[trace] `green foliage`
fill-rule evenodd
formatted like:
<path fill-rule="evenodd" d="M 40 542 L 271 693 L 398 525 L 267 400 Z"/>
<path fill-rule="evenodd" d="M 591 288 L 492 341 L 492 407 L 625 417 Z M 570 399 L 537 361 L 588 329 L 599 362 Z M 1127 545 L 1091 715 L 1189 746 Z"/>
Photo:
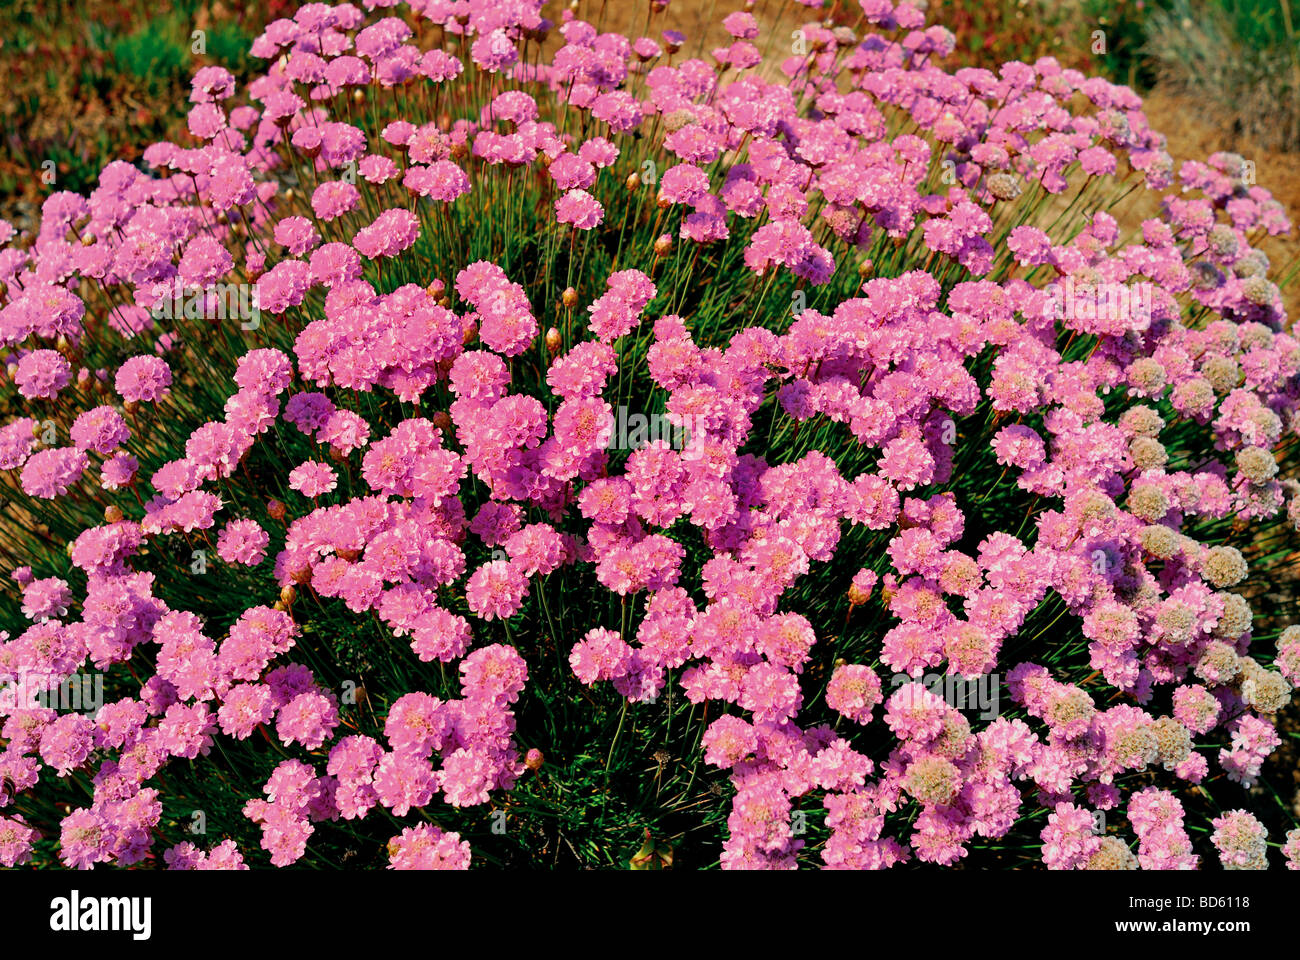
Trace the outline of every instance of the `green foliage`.
<path fill-rule="evenodd" d="M 207 63 L 221 64 L 244 78 L 252 64 L 246 52 L 265 17 L 277 12 L 280 3 L 233 18 L 224 13 L 219 19 L 200 0 L 104 0 L 98 2 L 15 0 L 0 6 L 0 67 L 6 71 L 8 96 L 0 105 L 0 116 L 6 131 L 5 151 L 0 152 L 0 216 L 24 227 L 51 189 L 67 189 L 85 193 L 95 187 L 100 169 L 113 159 L 136 160 L 141 146 L 160 139 L 181 139 L 185 113 L 175 108 L 186 100 L 190 72 Z M 46 159 L 55 161 L 58 177 L 52 186 L 38 177 Z M 192 52 L 192 31 L 203 28 L 207 51 L 201 56 Z"/>
<path fill-rule="evenodd" d="M 222 21 L 208 29 L 206 39 L 207 53 L 215 62 L 225 67 L 238 75 L 243 75 L 249 71 L 252 61 L 247 51 L 256 34 L 237 23 Z"/>
<path fill-rule="evenodd" d="M 1300 150 L 1300 52 L 1290 0 L 1219 0 L 1215 3 L 1170 0 L 1167 9 L 1157 10 L 1148 18 L 1146 51 L 1160 80 L 1176 90 L 1199 99 L 1209 111 L 1234 118 L 1233 133 L 1248 136 L 1267 149 Z"/>
<path fill-rule="evenodd" d="M 115 38 L 110 42 L 109 51 L 116 66 L 142 84 L 151 93 L 157 94 L 184 76 L 191 67 L 191 58 L 184 24 L 176 15 L 167 18 L 151 19 L 129 34 Z"/>
<path fill-rule="evenodd" d="M 1154 69 L 1144 54 L 1148 21 L 1169 4 L 1170 0 L 1081 0 L 1082 14 L 1088 34 L 1089 52 L 1093 55 L 1092 68 L 1117 82 L 1124 83 L 1138 90 L 1149 89 L 1157 79 Z M 1095 29 L 1102 31 L 1105 37 L 1105 51 L 1099 54 L 1092 51 L 1092 33 Z"/>

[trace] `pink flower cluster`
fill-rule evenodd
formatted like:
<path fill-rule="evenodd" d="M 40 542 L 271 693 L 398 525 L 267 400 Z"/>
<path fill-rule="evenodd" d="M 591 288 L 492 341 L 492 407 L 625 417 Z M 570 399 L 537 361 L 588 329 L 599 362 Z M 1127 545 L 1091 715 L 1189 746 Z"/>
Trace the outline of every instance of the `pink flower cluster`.
<path fill-rule="evenodd" d="M 1127 815 L 1144 869 L 1196 867 L 1180 800 L 1161 786 L 1122 792 L 1130 773 L 1197 785 L 1215 768 L 1249 786 L 1280 741 L 1273 720 L 1300 674 L 1300 639 L 1286 632 L 1272 661 L 1254 645 L 1242 553 L 1194 539 L 1199 523 L 1300 516 L 1300 490 L 1280 475 L 1273 449 L 1300 429 L 1300 351 L 1254 239 L 1290 229 L 1278 204 L 1226 153 L 1175 169 L 1132 91 L 1043 61 L 948 73 L 939 63 L 955 40 L 909 5 L 862 0 L 870 40 L 809 25 L 809 54 L 762 73 L 753 16 L 733 12 L 715 62 L 667 59 L 656 41 L 632 43 L 564 13 L 559 48 L 542 68 L 519 58 L 522 39 L 551 29 L 537 0 L 412 4 L 411 13 L 466 38 L 469 61 L 418 46 L 406 20 L 316 3 L 268 26 L 252 50 L 273 64 L 233 107 L 234 81 L 217 67 L 195 75 L 194 148 L 157 143 L 144 155 L 158 177 L 114 162 L 89 197 L 54 193 L 32 247 L 0 249 L 0 334 L 26 414 L 0 430 L 0 463 L 31 497 L 54 500 L 99 483 L 125 509 L 76 535 L 68 553 L 86 586 L 25 574 L 22 631 L 0 639 L 0 681 L 31 675 L 56 684 L 88 662 L 103 670 L 147 651 L 155 672 L 95 716 L 10 710 L 0 736 L 0 808 L 46 779 L 84 773 L 94 797 L 60 822 L 60 857 L 70 868 L 143 860 L 160 819 L 159 770 L 258 734 L 293 751 L 243 809 L 275 866 L 301 860 L 319 823 L 486 804 L 523 774 L 514 715 L 529 678 L 528 646 L 480 642 L 493 621 L 510 621 L 558 570 L 583 575 L 627 604 L 633 625 L 562 638 L 577 683 L 610 685 L 629 702 L 653 702 L 672 684 L 711 712 L 702 754 L 735 788 L 720 862 L 727 868 L 792 868 L 809 857 L 794 818 L 809 797 L 826 811 L 825 867 L 880 868 L 910 860 L 949 865 L 1043 807 L 1042 862 L 1061 869 L 1131 866 L 1126 845 L 1096 829 L 1098 811 Z M 464 262 L 450 287 L 378 282 L 397 265 L 428 267 L 419 245 L 449 232 L 444 207 L 475 200 L 481 178 L 542 170 L 562 234 L 597 229 L 613 191 L 628 189 L 619 158 L 651 128 L 673 158 L 654 196 L 685 242 L 702 247 L 745 237 L 739 260 L 759 277 L 823 287 L 881 236 L 923 249 L 923 264 L 878 275 L 774 328 L 734 322 L 721 342 L 667 309 L 648 264 L 609 272 L 542 375 L 551 396 L 529 393 L 522 372 L 539 352 L 538 297 L 494 261 Z M 293 330 L 292 349 L 254 348 L 240 357 L 222 414 L 189 431 L 181 458 L 151 462 L 134 413 L 183 389 L 164 356 L 183 332 L 164 330 L 111 376 L 121 404 L 97 403 L 77 416 L 66 446 L 34 443 L 33 428 L 79 377 L 58 345 L 82 342 L 90 290 L 111 290 L 129 304 L 115 320 L 122 341 L 144 336 L 155 285 L 177 279 L 207 287 L 226 277 L 255 281 L 260 308 Z M 252 604 L 220 635 L 170 597 L 141 556 L 211 530 L 220 562 L 379 621 L 421 661 L 459 665 L 459 698 L 404 691 L 388 703 L 383 740 L 346 732 L 336 694 L 294 655 L 308 609 Z M 812 679 L 827 638 L 783 602 L 805 578 L 824 578 L 842 540 L 878 532 L 877 555 L 853 558 L 847 608 L 878 604 L 890 620 L 865 657 Z M 1121 169 L 1170 194 L 1130 243 L 1112 216 L 1097 211 L 1068 239 L 1028 224 L 996 226 L 1012 187 L 1063 195 L 1084 174 L 1118 181 Z M 418 83 L 436 88 L 490 75 L 495 95 L 469 118 L 368 131 L 338 118 L 351 93 Z M 978 537 L 965 533 L 973 508 L 945 488 L 961 468 L 955 424 L 986 415 L 990 430 L 972 438 L 1042 510 Z M 688 450 L 657 439 L 616 464 L 608 449 L 614 375 L 643 376 L 623 346 L 643 340 L 647 375 L 672 422 L 692 425 Z M 295 498 L 280 530 L 251 519 L 227 494 L 254 450 L 273 449 L 289 431 L 320 448 L 284 471 Z M 1001 671 L 1018 712 L 979 727 L 921 681 L 927 671 L 970 677 Z M 1064 613 L 1097 680 L 1064 681 L 1042 645 L 1026 655 L 1022 626 L 1045 603 Z M 393 868 L 466 868 L 471 850 L 458 834 L 427 823 L 404 827 L 387 848 Z M 1151 310 L 1062 316 L 1048 284 L 1155 284 Z M 769 450 L 754 426 L 766 403 L 786 424 L 836 424 L 855 452 Z M 1243 810 L 1215 819 L 1212 842 L 1226 867 L 1265 863 L 1263 826 Z M 245 854 L 226 841 L 205 852 L 183 842 L 163 854 L 174 869 L 242 869 Z M 0 816 L 0 864 L 29 859 L 34 826 Z M 290 203 L 275 175 L 300 163 L 322 178 L 306 207 Z M 592 136 L 582 141 L 542 118 L 539 102 L 578 112 Z M 374 396 L 424 406 L 395 422 L 375 416 Z M 884 725 L 892 745 L 872 758 L 855 734 Z M 1191 432 L 1216 454 L 1191 461 L 1175 454 Z M 805 719 L 817 698 L 841 723 Z M 688 578 L 687 541 L 707 554 Z M 1189 306 L 1215 319 L 1185 322 Z"/>

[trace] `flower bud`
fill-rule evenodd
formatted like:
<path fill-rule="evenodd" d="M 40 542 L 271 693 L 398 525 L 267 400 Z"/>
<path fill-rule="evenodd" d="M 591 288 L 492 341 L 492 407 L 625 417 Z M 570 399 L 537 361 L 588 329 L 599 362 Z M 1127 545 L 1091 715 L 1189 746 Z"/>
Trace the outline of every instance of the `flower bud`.
<path fill-rule="evenodd" d="M 122 521 L 124 516 L 122 510 L 117 505 L 110 505 L 105 508 L 104 515 L 104 519 L 106 523 L 117 523 Z"/>
<path fill-rule="evenodd" d="M 283 520 L 286 513 L 286 508 L 284 503 L 275 499 L 271 499 L 267 505 L 267 512 L 274 520 Z"/>
<path fill-rule="evenodd" d="M 663 234 L 655 241 L 653 249 L 656 256 L 663 257 L 672 251 L 673 240 L 670 234 Z"/>
<path fill-rule="evenodd" d="M 432 415 L 431 421 L 435 427 L 445 433 L 452 431 L 453 425 L 450 415 L 445 411 L 438 411 Z"/>
<path fill-rule="evenodd" d="M 280 592 L 280 600 L 286 607 L 292 605 L 296 598 L 296 589 L 291 585 L 285 585 Z"/>
<path fill-rule="evenodd" d="M 558 353 L 561 346 L 561 337 L 559 331 L 554 327 L 550 327 L 545 334 L 545 341 L 547 349 L 552 356 Z"/>
<path fill-rule="evenodd" d="M 625 186 L 628 191 L 634 191 L 638 189 L 641 183 L 640 176 L 634 172 L 629 174 L 625 181 Z"/>
<path fill-rule="evenodd" d="M 525 767 L 529 770 L 535 772 L 539 770 L 543 765 L 544 761 L 544 757 L 541 751 L 536 748 L 532 748 L 527 751 L 524 761 Z"/>

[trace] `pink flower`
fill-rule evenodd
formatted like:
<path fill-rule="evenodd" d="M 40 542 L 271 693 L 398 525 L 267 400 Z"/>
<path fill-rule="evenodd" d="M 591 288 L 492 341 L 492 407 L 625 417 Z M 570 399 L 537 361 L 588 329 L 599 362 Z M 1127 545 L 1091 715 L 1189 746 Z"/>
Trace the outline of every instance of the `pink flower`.
<path fill-rule="evenodd" d="M 334 470 L 325 464 L 314 461 L 306 461 L 289 472 L 289 487 L 309 497 L 319 497 L 334 490 L 337 484 L 337 476 Z"/>
<path fill-rule="evenodd" d="M 237 563 L 248 566 L 257 566 L 265 557 L 265 552 L 269 542 L 269 536 L 256 521 L 249 519 L 233 520 L 226 524 L 218 536 L 217 549 L 219 556 L 228 563 Z"/>
<path fill-rule="evenodd" d="M 693 204 L 706 194 L 710 188 L 707 174 L 698 167 L 688 164 L 679 164 L 666 170 L 660 183 L 659 198 L 661 203 L 672 204 Z"/>
<path fill-rule="evenodd" d="M 362 255 L 370 258 L 385 257 L 394 257 L 411 246 L 419 235 L 419 223 L 415 215 L 406 210 L 398 208 L 386 210 L 378 215 L 372 223 L 358 231 L 352 240 L 353 244 Z"/>
<path fill-rule="evenodd" d="M 110 454 L 130 438 L 131 432 L 122 417 L 115 409 L 105 406 L 99 406 L 79 415 L 73 423 L 70 433 L 74 445 L 80 449 L 105 455 Z"/>
<path fill-rule="evenodd" d="M 329 738 L 333 730 L 339 723 L 336 704 L 333 697 L 317 691 L 306 691 L 297 695 L 278 710 L 276 729 L 282 743 L 289 745 L 295 742 L 301 743 L 308 750 L 316 749 Z"/>
<path fill-rule="evenodd" d="M 71 365 L 56 350 L 40 349 L 26 354 L 19 360 L 13 378 L 23 396 L 29 398 L 43 398 L 52 399 L 69 383 L 72 377 Z"/>
<path fill-rule="evenodd" d="M 275 713 L 275 706 L 270 688 L 262 684 L 242 683 L 232 687 L 225 697 L 217 712 L 217 716 L 222 732 L 237 739 L 245 739 L 260 725 L 270 723 Z"/>
<path fill-rule="evenodd" d="M 164 396 L 172 381 L 171 372 L 166 362 L 160 358 L 146 355 L 131 357 L 121 365 L 116 375 L 115 385 L 119 394 L 127 402 L 149 402 Z"/>
<path fill-rule="evenodd" d="M 507 70 L 517 62 L 519 53 L 505 30 L 497 29 L 479 36 L 471 45 L 471 56 L 477 65 L 488 72 L 495 73 Z"/>
<path fill-rule="evenodd" d="M 868 666 L 857 664 L 843 664 L 835 668 L 827 687 L 826 700 L 829 707 L 850 719 L 863 724 L 870 722 L 873 708 L 882 701 L 880 679 Z"/>
<path fill-rule="evenodd" d="M 555 211 L 558 222 L 573 225 L 575 229 L 590 230 L 600 224 L 604 215 L 603 207 L 597 200 L 584 190 L 574 188 L 569 190 L 555 202 Z"/>
<path fill-rule="evenodd" d="M 390 841 L 388 847 L 391 870 L 468 870 L 471 858 L 470 844 L 462 840 L 457 832 L 445 832 L 431 824 L 420 824 L 413 827 L 404 828 L 401 833 Z"/>
<path fill-rule="evenodd" d="M 521 566 L 513 561 L 498 560 L 487 563 L 477 569 L 470 577 L 466 587 L 466 599 L 470 609 L 477 616 L 485 620 L 507 619 L 517 613 L 528 593 L 528 581 Z"/>
<path fill-rule="evenodd" d="M 10 817 L 0 816 L 0 865 L 12 868 L 28 862 L 31 858 L 32 844 L 39 836 L 36 830 L 29 826 L 21 816 Z"/>
<path fill-rule="evenodd" d="M 390 809 L 395 816 L 405 816 L 412 807 L 422 807 L 428 804 L 437 790 L 437 780 L 429 762 L 416 755 L 400 753 L 386 753 L 380 760 L 374 776 L 374 788 L 379 802 Z"/>
<path fill-rule="evenodd" d="M 722 716 L 712 722 L 704 734 L 702 741 L 705 751 L 706 762 L 724 769 L 732 768 L 753 754 L 758 746 L 759 740 L 753 727 L 740 717 L 730 716 Z"/>
<path fill-rule="evenodd" d="M 360 194 L 355 185 L 342 181 L 327 181 L 317 186 L 312 195 L 311 206 L 317 217 L 324 221 L 332 221 L 357 207 L 360 201 Z"/>
<path fill-rule="evenodd" d="M 88 466 L 88 459 L 85 451 L 75 448 L 53 448 L 36 452 L 25 462 L 20 475 L 20 482 L 24 492 L 34 497 L 50 499 L 66 494 L 73 485 L 77 483 Z"/>
<path fill-rule="evenodd" d="M 310 221 L 304 217 L 294 216 L 282 219 L 276 225 L 274 232 L 275 241 L 288 249 L 293 256 L 298 257 L 312 249 L 321 241 Z"/>
<path fill-rule="evenodd" d="M 585 684 L 591 685 L 599 681 L 607 681 L 625 675 L 631 667 L 632 650 L 615 632 L 602 628 L 593 628 L 571 650 L 569 662 L 576 676 Z"/>
<path fill-rule="evenodd" d="M 413 167 L 408 171 L 405 181 L 406 185 L 422 195 L 445 203 L 449 203 L 471 191 L 470 179 L 459 166 L 449 160 L 440 159 L 435 161 L 426 168 L 424 173 L 416 177 L 415 184 L 412 180 L 413 172 L 420 168 Z"/>

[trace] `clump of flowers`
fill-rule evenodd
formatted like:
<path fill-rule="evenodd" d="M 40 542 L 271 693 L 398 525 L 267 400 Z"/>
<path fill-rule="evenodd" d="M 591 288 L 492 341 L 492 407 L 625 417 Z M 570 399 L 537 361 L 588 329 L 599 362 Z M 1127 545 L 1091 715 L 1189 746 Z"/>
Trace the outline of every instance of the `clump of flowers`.
<path fill-rule="evenodd" d="M 1225 866 L 1263 866 L 1268 827 L 1240 804 L 1269 761 L 1299 667 L 1294 627 L 1265 644 L 1277 611 L 1251 609 L 1250 580 L 1271 575 L 1250 544 L 1298 525 L 1300 498 L 1284 449 L 1300 428 L 1300 352 L 1259 244 L 1291 229 L 1283 210 L 1229 153 L 1176 166 L 1131 90 L 1042 61 L 945 71 L 957 38 L 910 4 L 863 0 L 852 26 L 804 25 L 808 54 L 764 62 L 760 16 L 728 12 L 729 46 L 693 56 L 671 28 L 651 37 L 601 31 L 596 9 L 544 17 L 540 0 L 305 7 L 268 25 L 250 52 L 269 66 L 242 91 L 221 67 L 195 74 L 189 142 L 150 145 L 143 169 L 113 162 L 90 194 L 52 193 L 35 236 L 8 236 L 0 249 L 0 342 L 8 367 L 0 460 L 9 503 L 0 550 L 13 575 L 0 642 L 0 680 L 46 696 L 0 707 L 0 863 L 135 864 L 152 855 L 176 870 L 339 864 L 426 870 L 505 862 L 556 840 L 548 829 L 496 830 L 518 802 L 535 817 L 596 824 L 636 849 L 647 826 L 697 817 L 701 861 L 729 868 L 882 868 L 911 861 L 946 865 L 1018 844 L 1051 869 L 1192 869 L 1215 848 Z M 205 851 L 164 810 L 167 788 L 236 812 Z M 89 670 L 104 677 L 105 701 L 81 712 L 51 708 L 49 694 Z M 1115 203 L 1133 190 L 1155 196 L 1152 217 Z"/>

